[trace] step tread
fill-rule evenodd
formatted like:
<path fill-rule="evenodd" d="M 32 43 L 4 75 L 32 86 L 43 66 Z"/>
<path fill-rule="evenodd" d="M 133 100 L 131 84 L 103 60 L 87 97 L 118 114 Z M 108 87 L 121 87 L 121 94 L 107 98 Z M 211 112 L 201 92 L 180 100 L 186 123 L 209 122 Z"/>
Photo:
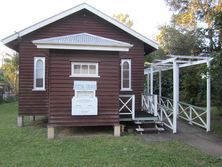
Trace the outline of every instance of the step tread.
<path fill-rule="evenodd" d="M 156 128 L 136 128 L 136 131 L 140 132 L 149 131 L 158 131 L 158 129 Z"/>
<path fill-rule="evenodd" d="M 155 124 L 155 122 L 154 121 L 150 122 L 152 121 L 147 122 L 149 121 L 134 121 L 135 124 Z"/>

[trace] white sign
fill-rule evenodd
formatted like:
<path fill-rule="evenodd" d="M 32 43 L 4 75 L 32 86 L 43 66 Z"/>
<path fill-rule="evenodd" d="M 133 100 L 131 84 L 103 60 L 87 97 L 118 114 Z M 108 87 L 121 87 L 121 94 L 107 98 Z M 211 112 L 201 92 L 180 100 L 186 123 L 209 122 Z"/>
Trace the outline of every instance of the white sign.
<path fill-rule="evenodd" d="M 97 115 L 98 113 L 98 102 L 95 91 L 96 91 L 97 87 L 97 85 L 96 81 L 74 81 L 74 85 L 73 87 L 75 91 L 75 96 L 73 96 L 72 101 L 72 115 L 76 116 L 89 115 Z"/>
<path fill-rule="evenodd" d="M 96 90 L 97 88 L 97 86 L 96 81 L 74 81 L 74 85 L 73 89 L 76 91 L 77 90 L 88 90 L 86 91 L 91 90 Z"/>
<path fill-rule="evenodd" d="M 96 112 L 98 111 L 97 106 L 98 102 L 97 101 L 97 97 L 91 98 L 77 98 L 73 97 L 72 102 L 72 115 L 76 116 L 89 115 L 95 115 L 99 114 Z"/>

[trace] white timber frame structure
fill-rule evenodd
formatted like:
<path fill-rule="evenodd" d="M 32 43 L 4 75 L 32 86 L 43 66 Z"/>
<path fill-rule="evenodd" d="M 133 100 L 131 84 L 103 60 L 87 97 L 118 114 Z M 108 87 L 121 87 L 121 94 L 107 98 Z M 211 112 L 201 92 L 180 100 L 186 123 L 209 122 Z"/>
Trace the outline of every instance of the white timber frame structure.
<path fill-rule="evenodd" d="M 203 128 L 208 132 L 210 131 L 211 118 L 210 114 L 211 108 L 211 79 L 209 70 L 210 68 L 210 64 L 213 58 L 204 56 L 194 56 L 172 55 L 168 55 L 169 58 L 162 60 L 154 60 L 154 63 L 151 63 L 150 67 L 144 70 L 144 75 L 147 75 L 147 94 L 142 95 L 148 100 L 147 104 L 152 104 L 157 109 L 154 109 L 155 113 L 163 123 L 163 124 L 169 128 L 175 133 L 177 132 L 177 118 L 181 118 L 189 122 L 189 124 L 194 124 Z M 199 107 L 182 102 L 179 101 L 179 69 L 191 66 L 198 65 L 201 64 L 206 64 L 208 69 L 206 76 L 207 87 L 206 102 L 206 108 Z M 173 70 L 173 99 L 162 97 L 161 85 L 162 71 Z M 153 95 L 154 81 L 154 76 L 155 72 L 159 74 L 159 95 Z M 158 98 L 158 100 L 154 100 Z"/>

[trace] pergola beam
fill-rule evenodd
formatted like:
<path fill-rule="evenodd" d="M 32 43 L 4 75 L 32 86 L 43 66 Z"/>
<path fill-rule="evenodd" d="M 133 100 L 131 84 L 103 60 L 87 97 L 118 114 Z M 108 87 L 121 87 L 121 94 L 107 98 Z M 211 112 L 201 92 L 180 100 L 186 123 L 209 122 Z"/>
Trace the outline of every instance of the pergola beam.
<path fill-rule="evenodd" d="M 192 56 L 172 56 L 172 55 L 170 56 L 175 58 L 171 58 L 164 60 L 160 61 L 162 62 L 152 63 L 153 73 L 159 72 L 159 70 L 163 71 L 172 70 L 173 68 L 173 64 L 169 63 L 175 61 L 176 61 L 177 65 L 178 63 L 178 68 L 183 68 L 185 67 L 197 65 L 207 63 L 209 61 L 213 60 L 213 58 L 208 57 Z M 148 67 L 146 70 L 145 68 L 145 74 L 150 73 L 150 71 Z M 189 60 L 184 60 L 184 59 L 188 59 Z"/>
<path fill-rule="evenodd" d="M 190 62 L 185 64 L 179 65 L 179 69 L 180 68 L 191 66 L 202 64 L 206 63 L 210 60 L 207 60 L 210 58 L 202 60 L 194 61 L 190 61 Z"/>
<path fill-rule="evenodd" d="M 180 55 L 166 55 L 169 57 L 174 58 L 187 59 L 207 59 L 210 57 L 206 56 L 194 56 Z"/>
<path fill-rule="evenodd" d="M 154 63 L 155 66 L 169 63 L 169 62 L 173 62 L 174 58 L 170 58 L 168 59 L 163 60 L 160 62 Z"/>

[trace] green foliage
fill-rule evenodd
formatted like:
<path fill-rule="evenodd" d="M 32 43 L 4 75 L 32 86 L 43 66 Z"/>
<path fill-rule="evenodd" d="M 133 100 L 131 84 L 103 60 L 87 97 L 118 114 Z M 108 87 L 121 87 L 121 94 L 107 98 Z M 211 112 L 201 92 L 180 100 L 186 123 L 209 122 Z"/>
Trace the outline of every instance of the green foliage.
<path fill-rule="evenodd" d="M 156 142 L 146 142 L 139 137 L 132 135 L 127 135 L 120 138 L 116 138 L 110 135 L 106 136 L 98 135 L 100 136 L 77 136 L 77 134 L 71 135 L 71 134 L 60 136 L 57 135 L 56 139 L 52 140 L 48 140 L 46 137 L 46 125 L 38 118 L 34 127 L 28 120 L 25 120 L 25 127 L 21 128 L 16 127 L 17 103 L 0 104 L 0 166 L 8 167 L 15 166 L 31 167 L 34 166 L 45 166 L 49 167 L 64 166 L 107 166 L 118 167 L 125 166 L 129 167 L 156 166 L 179 166 L 210 166 L 222 166 L 222 161 L 199 151 L 178 141 Z"/>
<path fill-rule="evenodd" d="M 8 58 L 3 61 L 5 62 L 2 66 L 3 73 L 4 77 L 10 85 L 12 89 L 13 93 L 17 94 L 18 92 L 18 77 L 19 63 L 19 59 L 17 54 L 16 54 L 10 59 Z"/>
<path fill-rule="evenodd" d="M 188 30 L 176 27 L 175 28 L 173 24 L 169 26 L 160 26 L 160 33 L 157 37 L 157 39 L 160 44 L 160 49 L 150 55 L 147 56 L 146 60 L 151 62 L 155 59 L 167 59 L 166 55 L 170 54 L 175 55 L 190 55 L 194 56 L 200 54 L 204 45 L 203 39 L 199 29 L 193 30 Z M 190 68 L 180 69 L 180 100 L 193 104 L 199 105 L 203 105 L 205 101 L 205 92 L 203 87 L 205 84 L 205 80 L 201 79 L 201 72 L 206 71 L 205 68 L 207 67 L 194 67 Z M 172 70 L 163 72 L 162 77 L 162 96 L 164 96 L 172 98 L 173 86 L 173 81 Z M 154 93 L 158 94 L 158 77 L 154 77 Z"/>
<path fill-rule="evenodd" d="M 145 57 L 145 67 L 146 67 L 156 59 L 164 59 L 165 58 L 165 54 L 163 49 L 161 48 L 159 48 L 159 49 L 146 56 Z"/>
<path fill-rule="evenodd" d="M 180 84 L 180 97 L 181 101 L 182 101 L 199 106 L 206 106 L 206 78 L 202 78 L 202 75 L 206 75 L 206 65 L 198 65 L 200 66 L 195 66 L 187 68 L 181 69 L 180 72 L 180 79 L 181 77 Z"/>
<path fill-rule="evenodd" d="M 212 53 L 212 57 L 214 57 L 214 59 L 212 63 L 211 71 L 212 77 L 212 93 L 213 91 L 212 95 L 213 103 L 214 104 L 218 106 L 222 106 L 222 100 L 221 102 L 222 96 L 222 83 L 221 85 L 222 81 L 222 68 L 221 70 L 222 64 L 222 51 L 218 51 L 220 52 L 214 52 Z"/>
<path fill-rule="evenodd" d="M 133 25 L 133 21 L 131 20 L 130 19 L 128 14 L 118 13 L 120 14 L 113 14 L 113 18 L 115 18 L 115 19 L 129 27 L 132 27 Z"/>
<path fill-rule="evenodd" d="M 0 82 L 6 82 L 6 80 L 3 74 L 0 73 Z"/>
<path fill-rule="evenodd" d="M 207 25 L 207 27 L 204 32 L 205 34 L 205 38 L 209 40 L 209 50 L 212 51 L 216 49 L 221 49 L 221 40 L 222 38 L 221 27 L 215 26 L 216 21 L 218 24 L 218 19 L 220 20 L 221 19 L 222 5 L 222 0 L 182 0 L 184 1 L 178 0 L 165 0 L 166 2 L 174 13 L 173 19 L 175 23 L 176 23 L 181 27 L 188 29 L 193 28 L 191 29 L 195 29 L 195 28 L 198 24 L 203 23 Z M 217 39 L 214 37 L 218 35 Z"/>
<path fill-rule="evenodd" d="M 222 106 L 222 84 L 222 72 L 221 68 L 222 62 L 222 50 L 221 46 L 222 40 L 222 0 L 216 1 L 188 0 L 183 1 L 179 0 L 165 0 L 173 12 L 172 20 L 170 25 L 160 27 L 160 33 L 157 37 L 157 39 L 160 44 L 161 49 L 152 54 L 152 58 L 146 58 L 147 61 L 162 57 L 164 59 L 166 54 L 185 55 L 192 55 L 207 54 L 214 58 L 211 69 L 212 83 L 212 105 Z M 203 106 L 206 102 L 206 78 L 201 78 L 207 73 L 206 65 L 193 67 L 180 70 L 180 100 L 193 104 Z M 164 72 L 163 88 L 163 96 L 171 97 L 173 94 L 168 91 L 172 89 L 172 76 L 168 73 L 172 73 L 172 71 L 168 72 Z M 158 87 L 154 87 L 157 94 L 158 92 Z M 205 25 L 202 28 L 201 25 Z M 166 85 L 167 89 L 164 88 Z"/>
<path fill-rule="evenodd" d="M 219 135 L 222 136 L 222 128 L 221 124 L 222 120 L 222 113 L 221 115 L 222 107 L 220 106 L 214 106 L 216 107 L 212 107 L 211 112 L 211 126 L 213 130 L 213 132 L 214 132 Z"/>
<path fill-rule="evenodd" d="M 174 54 L 183 55 L 197 55 L 201 52 L 201 48 L 203 44 L 202 37 L 201 39 L 201 34 L 199 30 L 195 30 L 178 29 L 172 25 L 170 26 L 161 26 L 159 35 L 157 35 L 157 40 L 160 44 L 161 48 L 164 50 L 165 54 L 171 54 L 176 55 Z"/>

